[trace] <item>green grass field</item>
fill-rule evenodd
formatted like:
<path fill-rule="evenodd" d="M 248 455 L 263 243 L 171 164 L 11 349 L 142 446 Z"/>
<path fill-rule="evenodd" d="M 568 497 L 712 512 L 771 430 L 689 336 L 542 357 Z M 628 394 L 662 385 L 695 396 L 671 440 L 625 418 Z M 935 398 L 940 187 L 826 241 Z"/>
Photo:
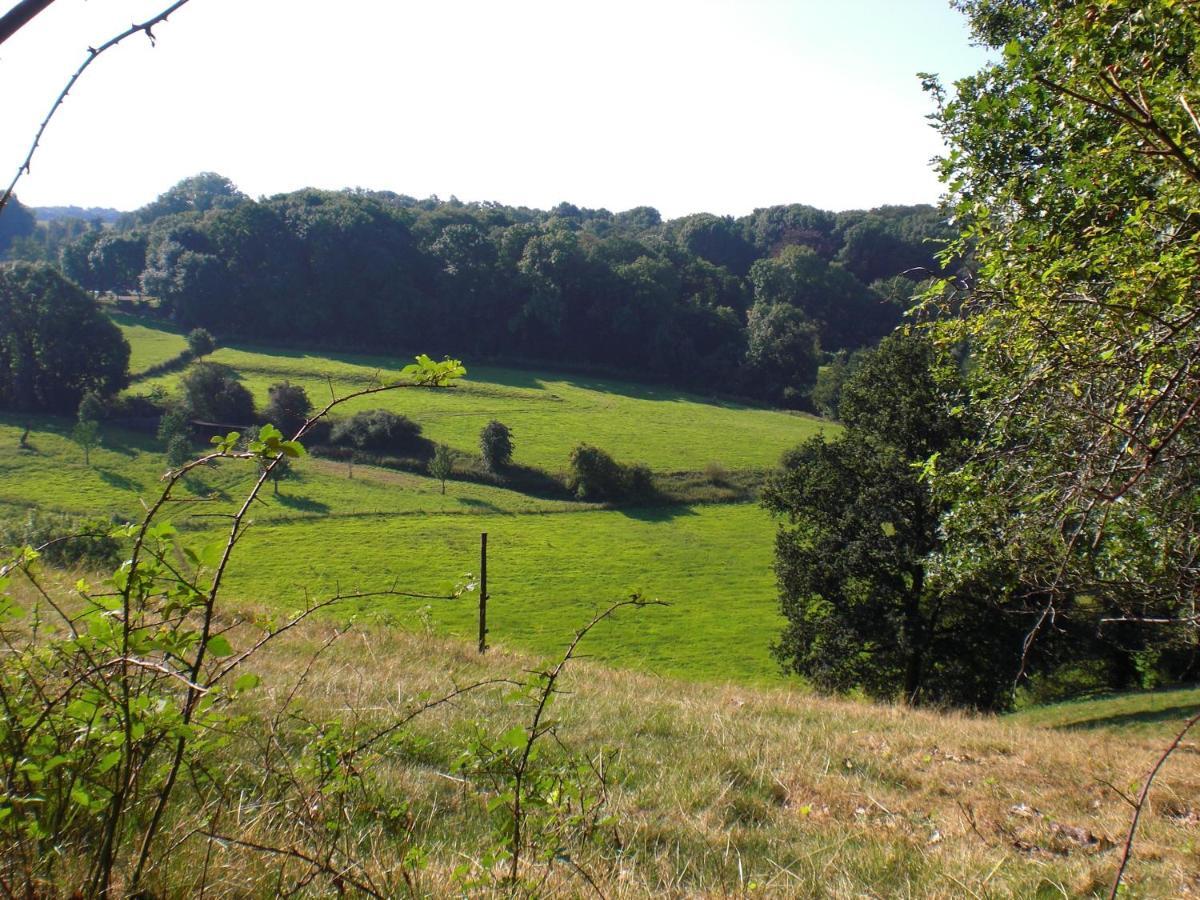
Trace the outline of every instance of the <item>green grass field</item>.
<path fill-rule="evenodd" d="M 444 497 L 437 482 L 425 476 L 359 465 L 352 470 L 332 461 L 306 458 L 276 496 L 267 495 L 255 512 L 256 525 L 234 559 L 227 597 L 292 609 L 309 593 L 378 588 L 395 582 L 408 591 L 441 594 L 478 569 L 479 534 L 488 532 L 491 641 L 539 653 L 555 653 L 596 608 L 635 590 L 670 603 L 610 629 L 590 649 L 600 660 L 656 673 L 708 680 L 768 681 L 780 678 L 767 648 L 781 627 L 771 570 L 774 524 L 755 503 L 679 505 L 618 509 L 533 497 L 489 485 L 452 481 Z M 399 390 L 356 401 L 348 409 L 384 406 L 414 418 L 427 437 L 475 453 L 478 430 L 493 417 L 513 428 L 517 462 L 559 473 L 573 445 L 586 440 L 624 461 L 642 461 L 661 473 L 701 470 L 712 461 L 732 470 L 770 468 L 784 450 L 830 426 L 816 418 L 702 399 L 673 389 L 470 365 L 467 379 L 445 390 Z M 64 512 L 138 517 L 143 502 L 156 496 L 165 461 L 155 438 L 106 425 L 104 443 L 86 467 L 65 418 L 33 419 L 29 450 L 16 449 L 24 419 L 0 416 L 0 513 L 34 505 Z M 219 349 L 211 358 L 235 367 L 262 406 L 270 384 L 285 378 L 304 385 L 317 403 L 333 389 L 342 394 L 399 370 L 408 360 L 237 347 Z M 188 482 L 194 492 L 219 498 L 216 502 L 175 506 L 168 512 L 190 541 L 218 538 L 218 513 L 245 493 L 252 472 L 225 464 Z M 343 611 L 468 636 L 476 630 L 476 596 L 468 594 L 455 601 L 379 600 Z M 183 337 L 148 320 L 118 316 L 133 351 L 133 371 L 173 358 L 184 346 Z M 137 383 L 131 391 L 178 390 L 178 372 Z"/>
<path fill-rule="evenodd" d="M 618 380 L 555 375 L 508 368 L 477 366 L 465 359 L 468 376 L 451 389 L 432 391 L 398 391 L 352 401 L 341 408 L 345 413 L 381 406 L 419 421 L 427 438 L 475 453 L 480 429 L 491 419 L 498 419 L 512 428 L 516 447 L 514 462 L 555 472 L 565 469 L 569 450 L 582 441 L 601 447 L 623 462 L 643 462 L 658 471 L 698 470 L 714 460 L 731 469 L 774 466 L 785 449 L 832 426 L 813 417 L 705 399 L 669 388 L 638 385 Z M 338 396 L 393 377 L 411 358 L 326 354 L 240 345 L 218 349 L 209 359 L 234 367 L 261 407 L 266 403 L 268 385 L 285 379 L 304 386 L 315 405 L 329 400 L 331 384 Z M 123 315 L 118 319 L 139 363 L 153 364 L 174 356 L 185 346 L 180 335 L 155 330 L 149 321 Z M 179 372 L 138 382 L 138 392 L 160 387 L 173 392 L 178 388 Z"/>

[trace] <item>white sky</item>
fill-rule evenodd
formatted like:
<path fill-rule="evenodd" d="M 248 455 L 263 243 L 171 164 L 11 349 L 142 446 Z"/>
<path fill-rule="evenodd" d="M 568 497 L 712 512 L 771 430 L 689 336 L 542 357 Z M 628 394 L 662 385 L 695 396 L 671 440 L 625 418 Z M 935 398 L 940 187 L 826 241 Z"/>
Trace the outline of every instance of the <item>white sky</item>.
<path fill-rule="evenodd" d="M 741 215 L 759 206 L 797 202 L 833 209 L 934 201 L 941 192 L 928 163 L 941 147 L 925 118 L 932 108 L 914 73 L 933 70 L 949 81 L 980 68 L 985 54 L 969 45 L 964 22 L 943 0 L 193 0 L 156 29 L 157 48 L 140 35 L 98 58 L 55 118 L 17 194 L 26 205 L 141 206 L 184 176 L 208 170 L 223 173 L 254 197 L 311 186 L 386 189 L 421 197 L 433 194 L 546 208 L 562 201 L 614 211 L 650 204 L 669 217 L 700 211 Z M 8 183 L 48 107 L 89 47 L 161 10 L 168 0 L 59 0 L 0 48 L 0 180 Z"/>

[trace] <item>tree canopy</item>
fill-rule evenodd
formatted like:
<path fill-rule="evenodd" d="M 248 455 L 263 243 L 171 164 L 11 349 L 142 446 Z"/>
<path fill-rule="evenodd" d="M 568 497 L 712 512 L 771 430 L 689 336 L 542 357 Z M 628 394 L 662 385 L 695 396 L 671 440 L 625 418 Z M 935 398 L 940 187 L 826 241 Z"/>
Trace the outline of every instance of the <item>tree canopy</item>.
<path fill-rule="evenodd" d="M 99 309 L 94 299 L 51 267 L 41 264 L 18 263 L 0 267 L 0 408 L 12 410 L 35 410 L 74 414 L 85 392 L 94 391 L 105 396 L 125 387 L 130 349 L 119 329 Z"/>
<path fill-rule="evenodd" d="M 952 459 L 962 454 L 971 429 L 955 409 L 964 399 L 956 366 L 937 357 L 928 341 L 900 334 L 885 339 L 877 350 L 868 352 L 844 386 L 841 404 L 846 431 L 832 442 L 817 436 L 786 454 L 781 471 L 770 478 L 763 492 L 763 505 L 786 520 L 777 534 L 775 566 L 786 627 L 773 652 L 784 666 L 828 690 L 860 689 L 875 697 L 922 702 L 948 702 L 984 708 L 1006 707 L 1019 662 L 1021 621 L 1009 618 L 996 573 L 976 584 L 948 586 L 929 576 L 929 559 L 942 545 L 939 520 L 946 506 L 922 476 L 920 465 L 936 452 Z"/>
<path fill-rule="evenodd" d="M 134 269 L 145 292 L 162 300 L 162 310 L 185 328 L 205 327 L 225 337 L 309 342 L 395 352 L 407 349 L 598 366 L 688 386 L 739 392 L 778 402 L 806 406 L 820 353 L 872 345 L 900 319 L 893 286 L 885 296 L 861 279 L 878 275 L 917 285 L 906 272 L 928 264 L 939 215 L 929 207 L 894 207 L 868 212 L 832 214 L 806 207 L 775 207 L 738 219 L 701 213 L 668 222 L 648 206 L 616 213 L 562 203 L 550 210 L 416 199 L 386 192 L 304 190 L 259 200 L 247 199 L 223 176 L 206 173 L 184 180 L 107 232 L 83 231 L 61 251 L 64 269 L 84 286 L 98 290 L 129 290 Z M 789 355 L 801 365 L 764 379 L 761 332 L 754 341 L 748 312 L 755 303 L 772 323 L 786 323 L 784 342 L 802 333 L 820 344 Z M 787 364 L 788 354 L 775 352 L 773 365 Z"/>
<path fill-rule="evenodd" d="M 952 96 L 931 78 L 940 129 L 951 150 L 941 164 L 963 232 L 957 249 L 975 255 L 976 278 L 939 286 L 926 307 L 939 314 L 938 333 L 944 344 L 970 347 L 970 390 L 989 427 L 981 450 L 943 482 L 957 498 L 944 570 L 965 579 L 988 560 L 1014 557 L 1041 612 L 1031 621 L 1031 635 L 1043 634 L 1072 617 L 1087 617 L 1103 634 L 1133 621 L 1161 631 L 1151 620 L 1194 626 L 1200 526 L 1194 488 L 1200 473 L 1200 132 L 1200 25 L 1193 5 L 1165 0 L 1114 0 L 1089 4 L 1026 0 L 960 0 L 979 41 L 1001 52 L 995 63 L 958 83 Z M 1194 646 L 1195 628 L 1168 632 Z"/>

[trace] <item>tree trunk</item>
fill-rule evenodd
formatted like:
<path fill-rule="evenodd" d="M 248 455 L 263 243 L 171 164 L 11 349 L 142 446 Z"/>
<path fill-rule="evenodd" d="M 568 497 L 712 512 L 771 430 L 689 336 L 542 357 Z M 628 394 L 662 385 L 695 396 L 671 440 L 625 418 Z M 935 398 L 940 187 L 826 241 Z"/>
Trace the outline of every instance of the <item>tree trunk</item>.
<path fill-rule="evenodd" d="M 926 625 L 921 619 L 920 603 L 923 592 L 924 571 L 922 566 L 916 566 L 912 573 L 912 582 L 905 605 L 904 635 L 907 654 L 905 664 L 904 689 L 905 702 L 911 705 L 917 705 L 922 684 Z"/>

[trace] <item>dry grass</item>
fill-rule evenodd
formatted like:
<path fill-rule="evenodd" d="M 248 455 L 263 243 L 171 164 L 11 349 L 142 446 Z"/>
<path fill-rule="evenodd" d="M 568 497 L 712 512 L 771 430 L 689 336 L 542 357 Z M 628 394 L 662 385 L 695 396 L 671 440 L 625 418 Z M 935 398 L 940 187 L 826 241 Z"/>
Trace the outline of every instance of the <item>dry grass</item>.
<path fill-rule="evenodd" d="M 1107 891 L 1128 819 L 1128 807 L 1111 786 L 1127 791 L 1151 763 L 1162 741 L 1105 731 L 1061 732 L 990 718 L 937 713 L 815 697 L 802 691 L 688 684 L 579 662 L 570 670 L 555 712 L 562 741 L 603 763 L 616 824 L 588 845 L 565 848 L 605 897 L 678 896 L 983 897 L 1086 896 Z M 363 733 L 456 686 L 487 678 L 519 677 L 540 663 L 497 648 L 481 659 L 467 643 L 374 626 L 351 630 L 322 651 L 331 626 L 315 625 L 290 633 L 255 662 L 263 681 L 248 709 L 262 735 L 293 689 L 300 709 Z M 489 688 L 423 714 L 404 739 L 381 748 L 369 758 L 370 777 L 390 796 L 405 803 L 401 830 L 365 814 L 354 821 L 360 855 L 379 878 L 394 877 L 409 846 L 426 848 L 425 863 L 409 872 L 417 893 L 460 895 L 489 843 L 485 796 L 456 779 L 450 762 L 477 725 L 494 736 L 525 720 L 528 710 Z M 1144 818 L 1128 880 L 1133 896 L 1187 896 L 1200 892 L 1200 866 L 1195 851 L 1200 805 L 1200 767 L 1194 744 L 1173 757 L 1155 791 L 1152 814 Z M 280 859 L 191 837 L 183 840 L 156 876 L 167 893 L 189 892 L 207 852 L 210 896 L 267 895 L 283 888 L 289 867 Z M 299 840 L 287 819 L 247 794 L 224 814 L 222 830 L 282 847 Z M 565 862 L 546 872 L 540 895 L 581 896 L 596 892 Z M 257 751 L 245 748 L 227 764 L 253 773 Z M 329 880 L 316 880 L 313 892 L 329 890 Z"/>

